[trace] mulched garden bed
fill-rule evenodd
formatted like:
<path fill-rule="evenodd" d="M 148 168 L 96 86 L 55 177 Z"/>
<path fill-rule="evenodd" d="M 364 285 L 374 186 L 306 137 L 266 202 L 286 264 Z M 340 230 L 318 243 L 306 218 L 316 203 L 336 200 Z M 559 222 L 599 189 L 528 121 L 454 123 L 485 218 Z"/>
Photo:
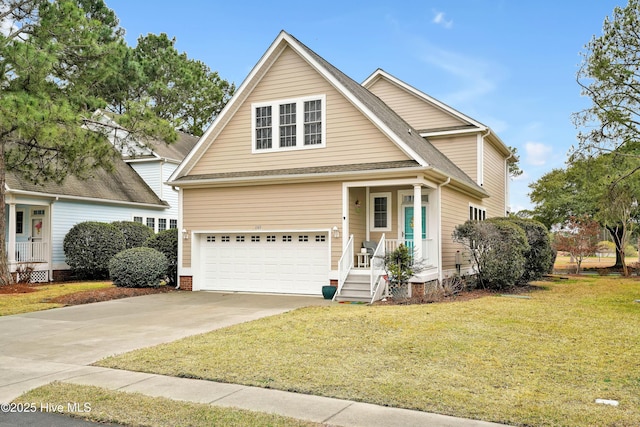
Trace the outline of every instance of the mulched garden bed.
<path fill-rule="evenodd" d="M 119 288 L 115 287 L 84 291 L 69 294 L 54 298 L 48 301 L 49 302 L 67 305 L 76 305 L 124 298 L 136 296 L 171 292 L 177 290 L 169 286 L 162 286 L 155 288 L 151 287 L 143 288 Z"/>
<path fill-rule="evenodd" d="M 47 302 L 69 305 L 76 305 L 131 297 L 136 296 L 176 291 L 176 289 L 170 286 L 162 286 L 155 288 L 120 288 L 113 286 L 110 287 L 92 290 L 81 291 L 50 299 Z M 0 294 L 19 294 L 37 292 L 41 286 L 62 285 L 73 285 L 73 282 L 63 282 L 59 283 L 52 283 L 34 284 L 20 283 L 0 286 Z"/>

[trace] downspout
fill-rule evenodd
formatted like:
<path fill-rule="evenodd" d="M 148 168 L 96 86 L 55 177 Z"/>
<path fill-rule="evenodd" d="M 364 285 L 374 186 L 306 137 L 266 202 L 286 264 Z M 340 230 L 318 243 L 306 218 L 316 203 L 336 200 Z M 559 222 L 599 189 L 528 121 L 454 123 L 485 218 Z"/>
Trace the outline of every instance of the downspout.
<path fill-rule="evenodd" d="M 438 245 L 438 260 L 439 280 L 442 284 L 443 276 L 442 253 L 442 227 L 441 229 L 442 221 L 442 188 L 450 183 L 451 179 L 449 176 L 446 181 L 438 186 L 438 228 L 439 232 Z"/>

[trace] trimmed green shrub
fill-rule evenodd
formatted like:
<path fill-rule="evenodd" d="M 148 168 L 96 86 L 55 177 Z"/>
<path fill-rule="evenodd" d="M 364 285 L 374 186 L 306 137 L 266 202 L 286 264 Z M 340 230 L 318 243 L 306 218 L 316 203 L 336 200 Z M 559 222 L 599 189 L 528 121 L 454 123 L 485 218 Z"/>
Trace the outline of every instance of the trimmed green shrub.
<path fill-rule="evenodd" d="M 72 227 L 66 235 L 63 242 L 63 248 L 66 258 L 66 262 L 77 277 L 85 279 L 101 279 L 108 278 L 109 271 L 108 266 L 112 257 L 125 248 L 125 241 L 124 236 L 120 230 L 111 224 L 99 222 L 88 221 L 79 223 Z"/>
<path fill-rule="evenodd" d="M 492 218 L 488 221 L 501 220 L 510 222 L 521 228 L 525 233 L 529 245 L 529 249 L 524 255 L 526 259 L 525 268 L 521 281 L 525 283 L 534 280 L 539 280 L 543 275 L 552 273 L 555 256 L 547 228 L 540 222 L 530 219 L 511 217 L 505 218 Z"/>
<path fill-rule="evenodd" d="M 481 286 L 485 288 L 499 290 L 513 286 L 522 278 L 525 268 L 526 259 L 524 254 L 529 250 L 526 235 L 521 228 L 510 222 L 502 220 L 488 221 L 470 221 L 455 227 L 453 234 L 453 240 L 465 245 L 472 258 L 478 273 L 478 280 Z"/>
<path fill-rule="evenodd" d="M 117 221 L 110 223 L 119 229 L 123 233 L 125 240 L 125 249 L 144 246 L 145 242 L 154 235 L 153 229 L 141 223 L 132 221 Z"/>
<path fill-rule="evenodd" d="M 150 238 L 145 242 L 145 246 L 155 249 L 162 253 L 166 256 L 168 264 L 167 272 L 168 284 L 177 285 L 178 248 L 178 241 L 179 235 L 177 229 L 169 229 L 161 232 Z"/>
<path fill-rule="evenodd" d="M 167 269 L 167 260 L 164 254 L 154 249 L 146 247 L 138 247 L 124 250 L 115 255 L 109 263 L 109 274 L 114 284 L 119 287 L 145 287 L 158 286 L 165 277 Z"/>

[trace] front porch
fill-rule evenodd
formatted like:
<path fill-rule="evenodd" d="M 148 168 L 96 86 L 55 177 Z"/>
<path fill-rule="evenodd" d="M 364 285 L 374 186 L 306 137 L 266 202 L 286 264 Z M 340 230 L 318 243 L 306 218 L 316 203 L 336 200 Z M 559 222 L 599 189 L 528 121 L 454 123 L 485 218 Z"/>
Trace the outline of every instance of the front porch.
<path fill-rule="evenodd" d="M 14 274 L 17 281 L 46 282 L 50 281 L 51 257 L 49 207 L 38 204 L 23 204 L 9 201 L 6 206 L 7 215 L 5 219 L 7 224 L 6 247 L 7 259 L 10 272 Z"/>
<path fill-rule="evenodd" d="M 424 181 L 415 182 L 415 179 L 405 183 L 393 182 L 378 182 L 365 185 L 353 184 L 344 186 L 345 201 L 343 226 L 346 234 L 342 255 L 338 263 L 337 293 L 333 299 L 370 302 L 383 298 L 388 292 L 385 278 L 384 263 L 385 255 L 395 250 L 401 245 L 406 246 L 418 268 L 415 279 L 423 283 L 439 279 L 439 225 L 438 186 Z"/>

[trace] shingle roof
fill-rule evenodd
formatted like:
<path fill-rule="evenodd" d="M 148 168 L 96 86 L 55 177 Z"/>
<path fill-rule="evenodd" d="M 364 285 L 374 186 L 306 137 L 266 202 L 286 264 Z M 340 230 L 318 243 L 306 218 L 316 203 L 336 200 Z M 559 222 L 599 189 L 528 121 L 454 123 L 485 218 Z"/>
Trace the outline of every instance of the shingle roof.
<path fill-rule="evenodd" d="M 22 191 L 40 193 L 44 195 L 76 197 L 94 199 L 102 199 L 106 201 L 154 205 L 160 208 L 169 207 L 167 203 L 161 200 L 138 174 L 117 155 L 113 160 L 113 171 L 107 171 L 101 168 L 95 169 L 91 172 L 91 177 L 83 180 L 71 175 L 67 176 L 65 180 L 60 184 L 53 182 L 47 182 L 40 184 L 36 184 L 21 178 L 16 174 L 10 171 L 6 172 L 6 184 L 10 191 Z"/>
<path fill-rule="evenodd" d="M 292 175 L 309 175 L 334 173 L 357 172 L 376 170 L 400 169 L 421 167 L 420 164 L 413 160 L 408 160 L 404 161 L 395 161 L 372 163 L 364 163 L 341 165 L 295 168 L 270 170 L 227 172 L 225 173 L 216 173 L 197 175 L 190 175 L 179 178 L 174 182 L 179 183 L 202 180 L 209 180 L 235 178 L 251 178 Z"/>
<path fill-rule="evenodd" d="M 390 129 L 409 147 L 426 161 L 429 165 L 451 177 L 486 194 L 486 191 L 442 153 L 438 150 L 427 140 L 420 136 L 418 131 L 414 129 L 383 101 L 368 90 L 328 62 L 293 36 L 287 35 L 299 44 L 299 46 L 356 97 L 380 120 Z"/>
<path fill-rule="evenodd" d="M 174 142 L 169 144 L 160 140 L 155 140 L 149 141 L 149 148 L 158 156 L 164 159 L 173 160 L 177 162 L 181 162 L 196 144 L 199 138 L 183 132 L 177 131 L 177 140 Z M 142 157 L 150 157 L 148 156 L 139 156 Z"/>

